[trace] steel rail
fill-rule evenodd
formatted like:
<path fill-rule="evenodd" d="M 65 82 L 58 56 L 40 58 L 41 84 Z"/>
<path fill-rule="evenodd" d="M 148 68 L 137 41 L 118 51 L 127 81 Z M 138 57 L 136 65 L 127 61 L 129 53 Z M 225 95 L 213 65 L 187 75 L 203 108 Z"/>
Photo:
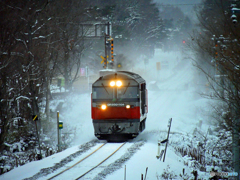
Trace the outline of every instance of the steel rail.
<path fill-rule="evenodd" d="M 72 168 L 87 158 L 96 152 L 106 144 L 108 143 L 104 143 L 91 153 L 87 155 L 87 156 L 80 160 L 78 162 L 64 170 L 53 176 L 47 179 L 48 180 L 50 180 L 58 176 L 64 172 Z"/>
<path fill-rule="evenodd" d="M 98 164 L 83 174 L 74 180 L 77 180 L 81 178 L 97 167 L 107 160 L 108 159 L 119 150 L 122 146 L 126 144 L 126 142 L 124 143 L 120 146 L 111 154 L 106 158 Z"/>

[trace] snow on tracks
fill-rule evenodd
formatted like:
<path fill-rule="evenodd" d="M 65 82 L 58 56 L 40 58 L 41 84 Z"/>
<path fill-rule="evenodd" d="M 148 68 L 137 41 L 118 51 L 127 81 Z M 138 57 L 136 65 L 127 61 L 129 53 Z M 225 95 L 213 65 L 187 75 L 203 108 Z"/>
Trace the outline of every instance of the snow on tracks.
<path fill-rule="evenodd" d="M 132 157 L 140 148 L 140 147 L 144 145 L 146 143 L 143 141 L 137 141 L 127 149 L 127 150 L 120 158 L 116 160 L 112 163 L 107 166 L 99 173 L 95 176 L 93 180 L 103 180 L 108 174 L 112 173 L 122 167 L 122 165 Z"/>
<path fill-rule="evenodd" d="M 84 144 L 79 147 L 80 150 L 70 155 L 63 159 L 58 163 L 57 162 L 54 166 L 42 169 L 38 173 L 31 177 L 23 179 L 26 180 L 35 180 L 42 177 L 52 173 L 60 168 L 64 166 L 78 156 L 79 156 L 85 152 L 86 152 L 91 148 L 95 146 L 99 141 L 97 140 L 93 140 Z"/>
<path fill-rule="evenodd" d="M 133 142 L 127 143 L 121 150 L 109 159 L 102 161 L 105 163 L 99 163 L 100 166 L 93 171 L 90 175 L 92 180 L 93 179 L 104 179 L 107 175 L 108 174 L 112 173 L 122 167 L 123 164 L 127 161 L 139 150 L 141 146 L 143 146 L 145 142 L 143 141 L 135 141 Z M 81 156 L 86 156 L 83 154 L 90 153 L 88 152 L 91 148 L 95 148 L 100 142 L 97 140 L 86 143 L 80 146 L 80 150 L 75 153 L 74 153 L 63 159 L 52 167 L 45 168 L 40 170 L 38 173 L 31 177 L 25 179 L 41 179 L 49 177 L 54 174 L 57 174 L 62 169 L 71 166 L 70 164 L 74 164 Z M 62 173 L 63 177 L 66 175 L 70 178 L 69 175 L 75 175 L 70 177 L 73 177 L 71 178 L 77 177 L 76 174 L 81 174 L 80 169 L 81 171 L 86 168 L 84 167 L 88 167 L 92 166 L 92 161 L 94 160 L 87 161 L 89 160 L 85 160 L 90 164 L 82 165 L 78 165 L 69 172 L 69 174 L 66 172 Z M 108 144 L 101 153 L 102 154 L 108 151 L 114 151 L 112 150 L 117 148 L 116 147 L 120 145 L 120 143 L 106 143 Z M 86 178 L 89 176 L 88 174 Z"/>

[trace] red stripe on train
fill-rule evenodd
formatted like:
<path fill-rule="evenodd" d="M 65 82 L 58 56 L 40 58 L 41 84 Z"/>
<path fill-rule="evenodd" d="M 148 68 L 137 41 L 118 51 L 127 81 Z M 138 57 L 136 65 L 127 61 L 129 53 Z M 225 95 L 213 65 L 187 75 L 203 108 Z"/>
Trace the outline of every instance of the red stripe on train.
<path fill-rule="evenodd" d="M 92 119 L 140 119 L 140 107 L 136 107 L 128 109 L 125 108 L 127 107 L 107 107 L 107 109 L 105 110 L 99 109 L 101 108 L 92 107 Z"/>

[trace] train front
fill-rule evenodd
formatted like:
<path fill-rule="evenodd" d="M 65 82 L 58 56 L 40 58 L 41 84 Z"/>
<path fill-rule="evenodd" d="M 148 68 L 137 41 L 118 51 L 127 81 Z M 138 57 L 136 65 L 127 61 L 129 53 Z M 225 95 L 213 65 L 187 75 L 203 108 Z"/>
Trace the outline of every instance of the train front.
<path fill-rule="evenodd" d="M 137 136 L 145 127 L 145 123 L 146 117 L 140 112 L 141 94 L 139 83 L 135 79 L 128 75 L 123 73 L 113 73 L 100 77 L 92 86 L 92 116 L 95 135 L 98 139 L 115 140 L 126 138 L 132 138 Z M 140 126 L 144 120 L 144 128 Z"/>

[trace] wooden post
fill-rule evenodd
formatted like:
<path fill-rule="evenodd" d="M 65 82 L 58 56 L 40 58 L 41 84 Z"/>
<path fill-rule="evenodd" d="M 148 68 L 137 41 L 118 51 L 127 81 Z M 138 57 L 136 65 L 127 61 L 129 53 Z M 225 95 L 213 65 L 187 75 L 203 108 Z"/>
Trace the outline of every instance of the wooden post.
<path fill-rule="evenodd" d="M 125 164 L 124 176 L 124 180 L 126 180 L 126 166 Z"/>
<path fill-rule="evenodd" d="M 197 171 L 192 170 L 194 171 L 192 172 L 194 176 L 194 180 L 197 180 L 198 175 Z"/>
<path fill-rule="evenodd" d="M 171 126 L 172 118 L 170 118 L 169 123 L 169 128 L 167 137 L 167 141 L 165 145 L 165 150 L 163 159 L 163 163 L 165 161 L 165 157 L 167 149 L 167 147 L 169 139 L 169 135 Z"/>
<path fill-rule="evenodd" d="M 148 167 L 146 169 L 145 176 L 144 180 L 146 180 L 147 175 Z"/>
<path fill-rule="evenodd" d="M 15 156 L 16 163 L 16 167 L 18 167 L 18 158 Z"/>
<path fill-rule="evenodd" d="M 157 156 L 156 156 L 158 160 L 160 157 L 160 144 L 162 143 L 158 142 L 158 145 Z"/>

